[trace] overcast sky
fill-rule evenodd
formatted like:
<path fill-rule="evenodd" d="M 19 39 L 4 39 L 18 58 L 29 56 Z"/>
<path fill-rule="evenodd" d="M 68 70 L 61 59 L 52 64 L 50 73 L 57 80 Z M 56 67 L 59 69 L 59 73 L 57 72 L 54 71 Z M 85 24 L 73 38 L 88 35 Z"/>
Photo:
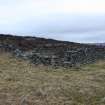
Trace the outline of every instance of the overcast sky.
<path fill-rule="evenodd" d="M 8 34 L 25 35 L 29 35 L 42 37 L 51 38 L 76 42 L 86 42 L 84 43 L 93 42 L 105 42 L 105 0 L 0 0 L 0 33 Z"/>

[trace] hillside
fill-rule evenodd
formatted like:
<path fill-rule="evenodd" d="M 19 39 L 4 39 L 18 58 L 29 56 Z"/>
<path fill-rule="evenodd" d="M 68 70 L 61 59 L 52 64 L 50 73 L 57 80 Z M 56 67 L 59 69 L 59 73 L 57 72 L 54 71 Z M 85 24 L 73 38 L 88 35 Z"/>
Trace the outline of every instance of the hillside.
<path fill-rule="evenodd" d="M 12 35 L 0 34 L 0 44 L 9 45 L 13 45 L 13 46 L 22 50 L 28 51 L 29 50 L 33 50 L 35 48 L 49 48 L 55 51 L 58 50 L 67 49 L 68 47 L 72 49 L 75 49 L 83 47 L 98 47 L 95 45 L 83 44 L 79 43 L 64 41 L 57 40 L 51 39 L 42 38 L 38 37 L 26 36 L 20 36 Z"/>
<path fill-rule="evenodd" d="M 0 105 L 105 105 L 105 62 L 100 61 L 94 64 L 88 65 L 77 69 L 75 68 L 69 69 L 65 69 L 61 68 L 57 69 L 56 70 L 49 67 L 43 66 L 36 66 L 32 65 L 25 61 L 21 59 L 17 59 L 12 57 L 11 55 L 7 53 L 2 53 L 4 54 L 0 54 Z"/>
<path fill-rule="evenodd" d="M 63 67 L 67 67 L 80 66 L 80 65 L 93 63 L 99 60 L 105 60 L 105 47 L 103 46 L 92 45 L 86 44 L 75 43 L 73 42 L 61 41 L 50 39 L 40 38 L 36 37 L 32 37 L 24 36 L 26 37 L 20 36 L 4 35 L 0 35 L 0 51 L 3 52 L 1 51 L 7 52 L 11 52 L 11 53 L 13 56 L 22 58 L 26 60 L 28 60 L 32 63 L 36 64 L 37 65 L 48 65 L 56 67 L 57 66 Z"/>
<path fill-rule="evenodd" d="M 53 50 L 56 46 L 56 48 L 60 47 L 58 48 L 63 47 L 65 48 L 67 46 L 72 46 L 76 45 L 74 46 L 79 46 L 82 44 L 70 42 L 65 41 L 61 41 L 50 39 L 40 38 L 38 37 L 24 36 L 8 35 L 0 34 L 0 43 L 3 44 L 9 44 L 14 45 L 14 46 L 23 50 L 31 50 L 37 47 L 37 48 L 42 47 L 47 47 L 51 48 L 51 46 Z"/>
<path fill-rule="evenodd" d="M 101 47 L 105 47 L 105 43 L 92 43 L 89 45 L 96 45 Z"/>

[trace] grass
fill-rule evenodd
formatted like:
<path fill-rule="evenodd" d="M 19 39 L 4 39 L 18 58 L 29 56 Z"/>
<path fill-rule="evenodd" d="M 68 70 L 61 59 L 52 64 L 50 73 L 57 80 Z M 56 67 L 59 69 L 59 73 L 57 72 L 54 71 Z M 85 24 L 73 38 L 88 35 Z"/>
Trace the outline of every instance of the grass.
<path fill-rule="evenodd" d="M 70 69 L 54 69 L 50 67 L 40 66 L 35 67 L 35 66 L 26 61 L 20 60 L 22 59 L 17 59 L 12 57 L 8 54 L 1 54 L 0 57 L 0 105 L 105 105 L 105 62 L 101 61 L 95 64 L 87 65 L 81 67 L 77 69 L 74 68 Z"/>

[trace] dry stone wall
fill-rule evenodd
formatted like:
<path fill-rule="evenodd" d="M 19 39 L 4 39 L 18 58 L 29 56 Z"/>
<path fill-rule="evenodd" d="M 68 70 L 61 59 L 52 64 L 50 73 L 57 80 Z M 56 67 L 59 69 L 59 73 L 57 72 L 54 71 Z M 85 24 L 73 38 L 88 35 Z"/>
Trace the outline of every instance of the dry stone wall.
<path fill-rule="evenodd" d="M 1 44 L 0 46 L 0 50 L 3 51 L 11 52 L 15 57 L 20 57 L 24 59 L 31 60 L 29 61 L 36 65 L 40 65 L 40 64 L 53 66 L 56 67 L 56 66 L 69 67 L 85 64 L 89 64 L 97 61 L 98 60 L 105 60 L 105 48 L 97 47 L 84 47 L 72 49 L 68 47 L 65 48 L 61 50 L 57 49 L 52 50 L 51 48 L 34 48 L 33 50 L 29 51 L 24 51 L 21 49 L 20 49 L 13 45 L 9 45 Z"/>

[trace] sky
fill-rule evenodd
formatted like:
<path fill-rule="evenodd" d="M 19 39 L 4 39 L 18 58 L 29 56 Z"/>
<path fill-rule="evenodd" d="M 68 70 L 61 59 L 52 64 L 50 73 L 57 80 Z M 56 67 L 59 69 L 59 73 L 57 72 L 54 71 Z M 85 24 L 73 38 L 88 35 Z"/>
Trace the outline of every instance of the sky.
<path fill-rule="evenodd" d="M 0 33 L 6 34 L 34 36 L 41 37 L 50 38 L 75 42 L 90 43 L 98 43 L 105 42 L 105 0 L 0 0 Z"/>

